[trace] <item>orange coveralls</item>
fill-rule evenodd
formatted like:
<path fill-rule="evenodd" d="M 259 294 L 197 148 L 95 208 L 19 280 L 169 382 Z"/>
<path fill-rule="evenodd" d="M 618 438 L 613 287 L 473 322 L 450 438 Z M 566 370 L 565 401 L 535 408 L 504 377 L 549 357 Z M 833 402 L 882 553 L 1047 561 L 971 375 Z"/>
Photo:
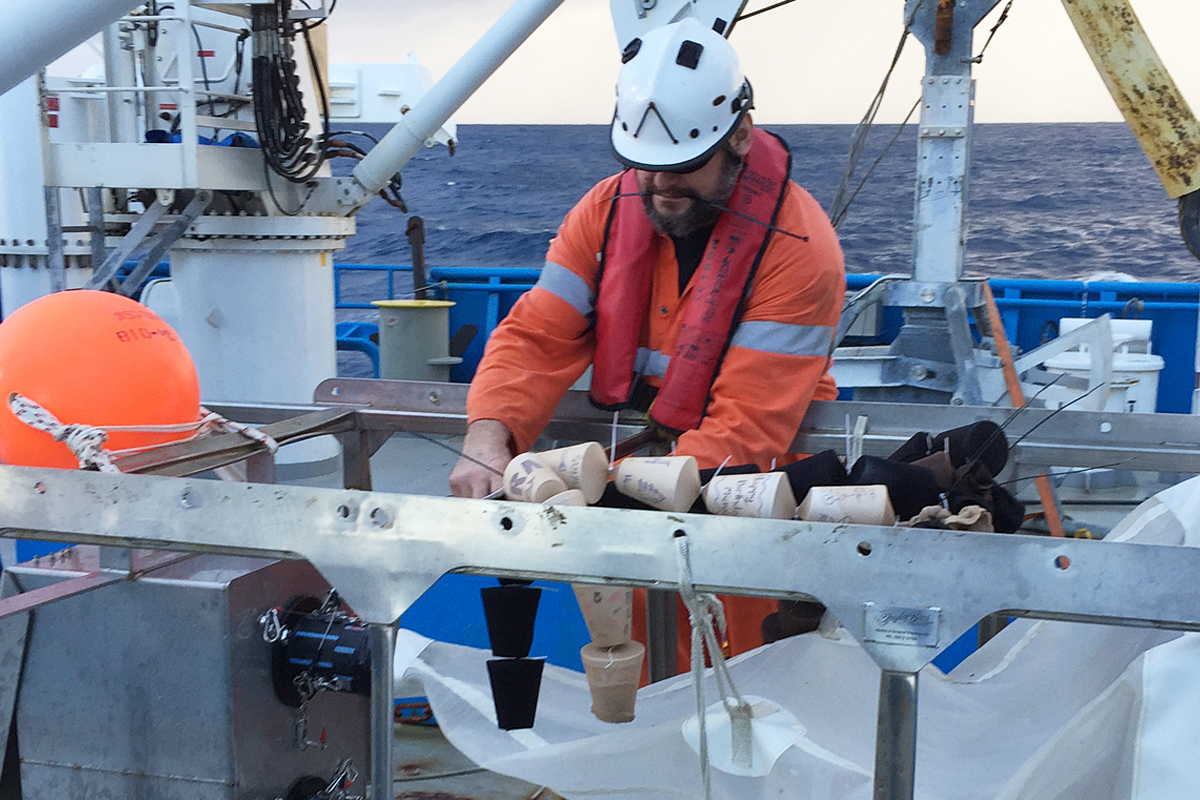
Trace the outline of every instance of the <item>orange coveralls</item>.
<path fill-rule="evenodd" d="M 699 427 L 678 437 L 677 454 L 695 456 L 701 469 L 717 467 L 728 458 L 731 465 L 754 463 L 764 470 L 787 453 L 811 400 L 834 400 L 837 388 L 828 372 L 830 346 L 844 298 L 845 278 L 842 251 L 824 210 L 804 189 L 790 181 L 776 225 L 781 230 L 808 237 L 807 241 L 774 232 L 753 280 L 752 290 L 711 390 L 711 400 Z M 520 298 L 492 335 L 470 389 L 467 406 L 469 421 L 494 418 L 508 425 L 519 453 L 530 449 L 565 392 L 590 365 L 596 344 L 592 318 L 601 250 L 610 207 L 618 190 L 619 174 L 601 181 L 568 213 L 550 247 L 540 283 Z M 642 346 L 669 356 L 691 292 L 691 284 L 680 294 L 673 241 L 657 233 L 658 253 L 649 317 L 642 326 Z M 729 652 L 736 654 L 761 645 L 761 619 L 777 609 L 777 600 L 725 596 Z M 686 624 L 680 624 L 680 666 L 689 664 L 690 633 Z M 635 636 L 644 640 L 644 616 L 634 609 Z"/>

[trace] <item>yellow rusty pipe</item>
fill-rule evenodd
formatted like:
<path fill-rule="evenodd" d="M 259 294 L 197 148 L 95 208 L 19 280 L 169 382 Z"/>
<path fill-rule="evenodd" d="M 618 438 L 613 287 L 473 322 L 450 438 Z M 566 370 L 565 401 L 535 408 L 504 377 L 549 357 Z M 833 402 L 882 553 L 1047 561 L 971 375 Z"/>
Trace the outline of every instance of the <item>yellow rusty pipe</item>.
<path fill-rule="evenodd" d="M 1200 125 L 1156 53 L 1128 0 L 1061 0 L 1095 65 L 1132 131 L 1152 164 L 1170 197 L 1177 198 L 1200 190 Z"/>

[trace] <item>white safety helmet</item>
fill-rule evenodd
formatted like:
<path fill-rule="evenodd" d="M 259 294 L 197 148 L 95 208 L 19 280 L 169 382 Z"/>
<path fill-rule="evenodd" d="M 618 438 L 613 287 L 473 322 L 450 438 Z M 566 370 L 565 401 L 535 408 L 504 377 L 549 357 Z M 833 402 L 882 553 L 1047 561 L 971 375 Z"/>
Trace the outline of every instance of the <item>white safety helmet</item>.
<path fill-rule="evenodd" d="M 617 86 L 617 102 L 611 129 L 611 143 L 615 157 L 628 167 L 657 171 L 686 172 L 703 165 L 728 139 L 752 105 L 752 93 L 732 46 L 719 34 L 691 18 L 660 27 L 627 44 Z"/>

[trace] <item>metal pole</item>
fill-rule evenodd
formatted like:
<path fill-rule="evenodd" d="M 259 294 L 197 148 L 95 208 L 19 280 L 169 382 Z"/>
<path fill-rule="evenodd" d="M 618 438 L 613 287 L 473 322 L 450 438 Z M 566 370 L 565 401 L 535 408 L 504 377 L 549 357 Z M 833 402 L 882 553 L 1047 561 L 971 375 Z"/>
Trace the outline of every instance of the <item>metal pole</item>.
<path fill-rule="evenodd" d="M 87 187 L 86 196 L 88 208 L 90 234 L 91 262 L 93 269 L 98 269 L 105 262 L 106 256 L 104 219 L 103 198 L 103 189 L 99 187 Z"/>
<path fill-rule="evenodd" d="M 104 54 L 105 74 L 108 87 L 134 87 L 137 82 L 133 51 L 122 48 L 121 23 L 114 23 L 104 30 Z M 138 141 L 137 128 L 137 113 L 138 95 L 133 92 L 112 92 L 106 96 L 109 142 L 120 143 L 134 143 Z"/>
<path fill-rule="evenodd" d="M 415 299 L 424 300 L 427 296 L 427 281 L 424 252 L 425 232 L 423 219 L 419 216 L 413 216 L 408 219 L 406 233 L 410 246 L 411 254 L 414 295 Z"/>
<path fill-rule="evenodd" d="M 647 622 L 648 678 L 651 683 L 667 679 L 676 675 L 678 671 L 677 646 L 677 629 L 678 625 L 677 604 L 677 593 L 673 591 L 647 590 L 646 612 Z"/>
<path fill-rule="evenodd" d="M 517 0 L 459 61 L 431 88 L 354 169 L 353 176 L 361 186 L 360 206 L 386 185 L 392 175 L 401 169 L 424 144 L 474 92 L 564 0 Z"/>
<path fill-rule="evenodd" d="M 368 626 L 371 664 L 370 727 L 370 797 L 374 800 L 393 800 L 393 775 L 392 750 L 394 705 L 392 671 L 398 623 L 384 624 L 373 623 Z"/>
<path fill-rule="evenodd" d="M 50 277 L 50 289 L 51 293 L 64 291 L 65 287 L 65 262 L 61 210 L 57 186 L 45 186 L 44 195 L 46 214 L 47 236 L 46 242 L 48 251 L 47 260 Z"/>
<path fill-rule="evenodd" d="M 193 58 L 194 44 L 191 15 L 191 0 L 180 0 L 176 13 L 182 21 L 175 42 L 179 91 L 178 100 L 180 119 L 182 174 L 184 185 L 188 188 L 199 187 L 198 162 L 198 138 L 196 100 L 196 90 Z M 147 97 L 145 101 L 148 109 L 154 108 L 155 98 Z"/>
<path fill-rule="evenodd" d="M 5 0 L 3 7 L 4 24 L 0 26 L 0 95 L 118 19 L 138 4 L 137 0 L 90 0 L 82 3 L 77 0 Z"/>
<path fill-rule="evenodd" d="M 881 675 L 878 709 L 876 751 L 873 800 L 912 800 L 914 792 L 917 722 L 917 704 L 918 674 L 884 670 Z"/>

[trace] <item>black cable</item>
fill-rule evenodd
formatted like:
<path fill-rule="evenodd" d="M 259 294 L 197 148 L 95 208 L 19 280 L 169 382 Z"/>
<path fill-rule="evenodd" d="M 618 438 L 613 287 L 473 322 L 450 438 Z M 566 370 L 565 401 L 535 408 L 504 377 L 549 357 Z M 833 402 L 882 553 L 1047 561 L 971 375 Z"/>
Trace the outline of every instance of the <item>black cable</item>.
<path fill-rule="evenodd" d="M 909 120 L 921 103 L 919 97 L 904 119 L 897 127 L 892 137 L 873 162 L 862 179 L 840 208 L 831 218 L 832 227 L 838 228 L 848 212 L 849 208 L 868 181 L 874 171 L 903 132 Z"/>
<path fill-rule="evenodd" d="M 861 157 L 869 131 L 880 108 L 891 77 L 899 61 L 916 16 L 924 1 L 918 0 L 906 22 L 891 63 L 876 94 L 855 131 L 840 184 L 830 207 L 830 218 L 844 219 L 849 202 L 846 197 L 853 174 Z"/>
<path fill-rule="evenodd" d="M 155 20 L 148 23 L 147 30 L 147 43 L 149 47 L 153 48 L 157 46 L 159 36 L 158 21 Z M 147 7 L 148 15 L 152 17 L 159 16 L 160 10 L 157 5 L 157 0 L 150 0 Z"/>
<path fill-rule="evenodd" d="M 289 18 L 290 0 L 278 0 L 273 4 L 252 7 L 255 50 L 252 66 L 254 91 L 253 96 L 256 125 L 264 158 L 270 169 L 291 182 L 304 183 L 311 179 L 324 162 L 328 144 L 329 112 L 322 79 L 316 65 L 315 54 L 304 25 L 298 25 Z M 292 43 L 297 31 L 304 31 L 307 49 L 322 107 L 322 134 L 314 141 L 307 121 L 294 58 Z"/>
<path fill-rule="evenodd" d="M 312 76 L 316 87 L 321 106 L 324 141 L 328 141 L 330 134 L 330 112 L 327 93 L 310 35 L 311 25 L 302 28 Z"/>
<path fill-rule="evenodd" d="M 734 21 L 735 23 L 770 11 L 794 2 L 794 0 L 782 0 L 773 4 L 746 14 L 741 14 L 736 17 Z"/>
<path fill-rule="evenodd" d="M 1004 24 L 1007 19 L 1013 4 L 1014 0 L 1009 0 L 1000 15 L 997 22 L 991 29 L 988 37 L 979 53 L 973 60 L 977 63 L 981 62 L 985 52 L 999 28 Z"/>
<path fill-rule="evenodd" d="M 199 58 L 204 86 L 207 93 L 210 115 L 216 116 L 215 105 L 212 93 L 211 85 L 207 70 L 207 56 L 197 27 L 193 22 L 191 26 L 197 45 L 197 54 Z M 212 139 L 215 141 L 218 137 L 219 129 L 214 129 Z"/>
<path fill-rule="evenodd" d="M 333 131 L 328 135 L 333 136 L 345 136 L 352 135 L 361 136 L 370 140 L 374 144 L 378 144 L 378 138 L 367 132 L 355 130 L 340 130 L 338 131 Z"/>
<path fill-rule="evenodd" d="M 240 88 L 241 75 L 244 65 L 245 42 L 251 35 L 251 31 L 247 29 L 242 29 L 235 43 L 235 62 L 234 66 L 235 80 L 231 94 L 237 95 Z"/>

